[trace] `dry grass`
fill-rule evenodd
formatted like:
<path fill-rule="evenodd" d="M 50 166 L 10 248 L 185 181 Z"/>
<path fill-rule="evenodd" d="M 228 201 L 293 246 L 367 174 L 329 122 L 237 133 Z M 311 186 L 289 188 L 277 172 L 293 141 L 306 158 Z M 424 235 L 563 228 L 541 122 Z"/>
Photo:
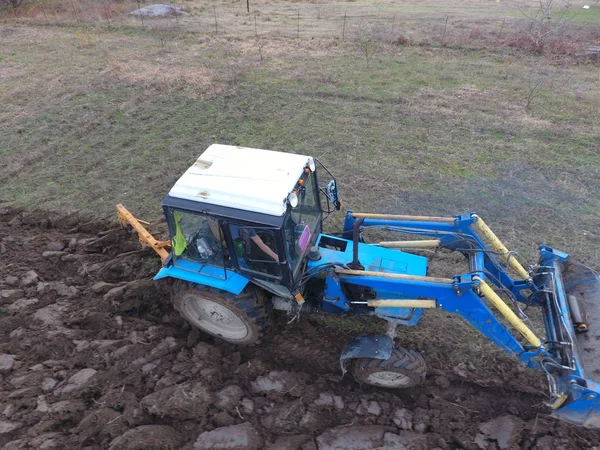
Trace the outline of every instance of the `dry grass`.
<path fill-rule="evenodd" d="M 525 109 L 524 95 L 531 66 L 552 63 L 551 59 L 507 48 L 489 30 L 499 30 L 507 14 L 504 5 L 475 0 L 464 2 L 417 4 L 405 1 L 377 5 L 366 1 L 321 4 L 320 13 L 315 3 L 258 1 L 253 3 L 261 12 L 258 31 L 264 41 L 262 59 L 256 42 L 253 15 L 245 15 L 242 4 L 185 2 L 191 13 L 176 23 L 145 22 L 122 15 L 111 17 L 111 28 L 104 17 L 79 25 L 64 3 L 49 15 L 49 26 L 39 11 L 30 17 L 8 18 L 0 29 L 0 153 L 4 166 L 0 204 L 72 211 L 112 218 L 114 204 L 123 202 L 141 217 L 152 220 L 161 217 L 160 198 L 203 149 L 215 142 L 316 155 L 336 173 L 346 205 L 357 211 L 444 215 L 477 210 L 512 249 L 520 250 L 526 262 L 534 262 L 537 244 L 545 243 L 564 249 L 590 265 L 600 266 L 600 235 L 598 231 L 600 171 L 600 91 L 596 67 L 583 63 L 568 67 L 571 82 L 542 93 L 529 111 Z M 434 367 L 443 368 L 458 355 L 479 355 L 472 363 L 478 372 L 505 370 L 515 364 L 497 364 L 499 352 L 462 321 L 437 313 L 425 315 L 422 327 L 401 331 L 400 342 L 419 346 Z M 396 15 L 395 27 L 416 45 L 397 46 L 382 37 L 368 67 L 353 42 L 341 40 L 341 17 L 347 8 L 349 15 L 377 13 L 388 19 Z M 465 269 L 459 255 L 444 255 L 432 264 L 432 273 L 448 276 Z M 298 11 L 312 20 L 301 21 L 301 39 L 295 39 L 294 18 L 266 14 Z M 214 37 L 211 5 L 218 5 L 218 18 L 224 22 L 219 35 Z M 438 46 L 446 13 L 450 13 L 447 47 Z M 329 231 L 340 226 L 340 215 L 327 221 Z M 157 29 L 168 32 L 164 46 L 157 37 Z M 348 22 L 348 38 L 355 23 Z"/>
<path fill-rule="evenodd" d="M 171 61 L 165 65 L 158 65 L 148 61 L 127 59 L 123 60 L 112 58 L 108 60 L 105 74 L 109 77 L 114 76 L 113 80 L 118 83 L 144 87 L 163 93 L 183 87 L 189 93 L 199 98 L 219 95 L 224 90 L 224 86 L 218 82 L 213 70 L 201 67 L 186 67 L 181 65 L 176 61 Z"/>
<path fill-rule="evenodd" d="M 593 230 L 598 188 L 597 153 L 599 89 L 595 67 L 583 64 L 568 67 L 570 83 L 544 92 L 529 111 L 525 109 L 526 74 L 541 58 L 492 46 L 494 41 L 485 42 L 486 48 L 441 48 L 434 46 L 397 46 L 380 41 L 368 68 L 355 45 L 338 38 L 297 40 L 263 35 L 262 60 L 254 35 L 254 22 L 236 23 L 248 19 L 238 5 L 214 3 L 231 15 L 232 27 L 223 27 L 223 35 L 211 36 L 210 25 L 202 26 L 199 8 L 176 23 L 164 24 L 171 36 L 163 46 L 156 38 L 157 23 L 126 17 L 114 18 L 110 30 L 103 21 L 86 26 L 45 26 L 38 16 L 13 20 L 1 30 L 3 42 L 0 65 L 3 140 L 1 149 L 9 181 L 4 196 L 10 203 L 67 208 L 85 207 L 109 215 L 113 201 L 133 201 L 145 215 L 160 215 L 155 203 L 201 146 L 217 141 L 317 154 L 341 174 L 343 193 L 354 209 L 443 213 L 477 210 L 493 220 L 514 247 L 524 246 L 526 255 L 533 256 L 537 239 L 580 252 L 592 261 L 598 261 L 589 240 L 597 238 Z M 431 12 L 423 5 L 355 2 L 321 4 L 321 22 L 343 7 L 357 12 L 404 10 L 395 23 L 432 24 L 448 10 L 441 3 Z M 488 3 L 474 0 L 463 5 L 464 18 L 450 18 L 449 42 L 471 19 L 479 31 L 499 24 Z M 84 169 L 104 193 L 101 201 L 89 198 L 75 174 Z M 314 3 L 265 3 L 271 11 L 316 12 Z M 129 181 L 130 170 L 146 170 L 145 180 Z M 48 154 L 55 154 L 55 164 L 44 167 L 40 162 Z M 101 170 L 114 174 L 119 183 L 108 183 Z M 279 26 L 288 19 L 272 17 L 268 25 Z M 134 156 L 126 161 L 120 160 L 124 148 Z M 518 225 L 526 215 L 528 226 L 524 231 Z M 343 174 L 352 174 L 351 181 L 345 181 Z M 68 13 L 63 4 L 58 13 Z M 148 192 L 138 186 L 151 185 Z"/>

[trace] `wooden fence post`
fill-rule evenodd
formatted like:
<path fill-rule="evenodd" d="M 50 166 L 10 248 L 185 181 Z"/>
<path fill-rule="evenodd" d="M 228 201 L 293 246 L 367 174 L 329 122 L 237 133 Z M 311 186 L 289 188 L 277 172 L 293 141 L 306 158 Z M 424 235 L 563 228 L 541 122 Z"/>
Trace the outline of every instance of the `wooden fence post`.
<path fill-rule="evenodd" d="M 144 17 L 143 18 L 143 13 L 140 12 L 139 15 L 142 25 L 143 28 L 145 28 Z M 141 10 L 141 4 L 140 0 L 137 0 L 138 11 Z"/>
<path fill-rule="evenodd" d="M 41 6 L 43 13 L 44 16 L 46 21 L 46 24 L 49 25 L 49 21 L 46 13 L 44 5 L 42 4 Z"/>
<path fill-rule="evenodd" d="M 216 6 L 213 6 L 214 11 L 215 27 L 215 34 L 218 35 L 218 24 L 217 19 Z"/>
<path fill-rule="evenodd" d="M 445 24 L 441 41 L 441 45 L 444 46 L 445 37 L 446 33 L 447 25 L 449 16 L 447 15 L 446 14 Z"/>
<path fill-rule="evenodd" d="M 77 10 L 74 3 L 73 4 L 73 0 L 71 0 L 71 4 L 74 11 L 76 17 L 77 23 L 80 23 L 80 21 Z"/>

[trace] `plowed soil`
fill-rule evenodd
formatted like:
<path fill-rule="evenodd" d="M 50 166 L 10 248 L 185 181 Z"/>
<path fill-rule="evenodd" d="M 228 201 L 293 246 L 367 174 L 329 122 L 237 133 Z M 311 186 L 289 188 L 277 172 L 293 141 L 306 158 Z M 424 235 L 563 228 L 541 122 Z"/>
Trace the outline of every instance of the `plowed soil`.
<path fill-rule="evenodd" d="M 0 449 L 236 448 L 241 449 L 271 448 L 310 449 L 350 448 L 587 449 L 600 443 L 600 432 L 575 427 L 549 418 L 542 384 L 510 360 L 499 360 L 493 373 L 482 372 L 467 361 L 481 359 L 481 354 L 466 355 L 428 349 L 429 373 L 424 385 L 405 391 L 387 391 L 357 384 L 348 376 L 342 378 L 336 361 L 340 350 L 353 333 L 348 327 L 339 329 L 326 317 L 302 317 L 299 322 L 288 325 L 286 316 L 277 317 L 274 335 L 257 346 L 242 348 L 223 343 L 191 329 L 171 308 L 167 285 L 152 282 L 160 261 L 150 250 L 141 250 L 135 236 L 109 222 L 12 210 L 0 211 L 0 383 Z M 217 434 L 224 426 L 226 435 L 241 438 L 235 443 L 220 441 Z M 370 435 L 371 447 L 361 444 Z M 427 345 L 422 342 L 414 342 L 416 349 Z"/>

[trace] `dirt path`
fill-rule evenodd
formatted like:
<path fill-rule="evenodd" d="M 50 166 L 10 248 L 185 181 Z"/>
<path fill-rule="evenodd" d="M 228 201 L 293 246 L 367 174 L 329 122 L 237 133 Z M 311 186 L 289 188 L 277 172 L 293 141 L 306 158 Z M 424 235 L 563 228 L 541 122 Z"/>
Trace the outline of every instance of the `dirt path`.
<path fill-rule="evenodd" d="M 240 348 L 221 343 L 192 330 L 171 310 L 165 290 L 149 280 L 158 268 L 158 259 L 149 251 L 141 251 L 135 238 L 109 223 L 0 210 L 0 381 L 0 445 L 2 449 L 195 449 L 404 449 L 460 448 L 473 449 L 523 448 L 530 449 L 587 449 L 600 441 L 600 433 L 574 427 L 549 419 L 540 404 L 545 400 L 537 388 L 515 382 L 515 367 L 500 368 L 507 378 L 484 384 L 485 375 L 451 362 L 465 360 L 464 355 L 444 355 L 444 364 L 432 367 L 424 386 L 405 392 L 390 392 L 358 385 L 348 378 L 342 379 L 337 370 L 338 351 L 349 336 L 322 325 L 321 319 L 306 319 L 286 327 L 284 318 L 278 318 L 278 332 L 258 347 Z"/>

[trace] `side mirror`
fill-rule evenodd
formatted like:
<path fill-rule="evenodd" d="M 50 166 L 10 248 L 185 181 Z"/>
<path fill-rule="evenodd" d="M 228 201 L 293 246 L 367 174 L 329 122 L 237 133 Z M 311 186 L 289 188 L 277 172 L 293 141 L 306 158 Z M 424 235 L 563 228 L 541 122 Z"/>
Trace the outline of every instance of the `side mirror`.
<path fill-rule="evenodd" d="M 336 181 L 334 180 L 330 180 L 327 186 L 327 194 L 329 198 L 329 201 L 334 205 L 336 210 L 340 210 L 341 208 L 341 199 L 339 198 Z"/>

